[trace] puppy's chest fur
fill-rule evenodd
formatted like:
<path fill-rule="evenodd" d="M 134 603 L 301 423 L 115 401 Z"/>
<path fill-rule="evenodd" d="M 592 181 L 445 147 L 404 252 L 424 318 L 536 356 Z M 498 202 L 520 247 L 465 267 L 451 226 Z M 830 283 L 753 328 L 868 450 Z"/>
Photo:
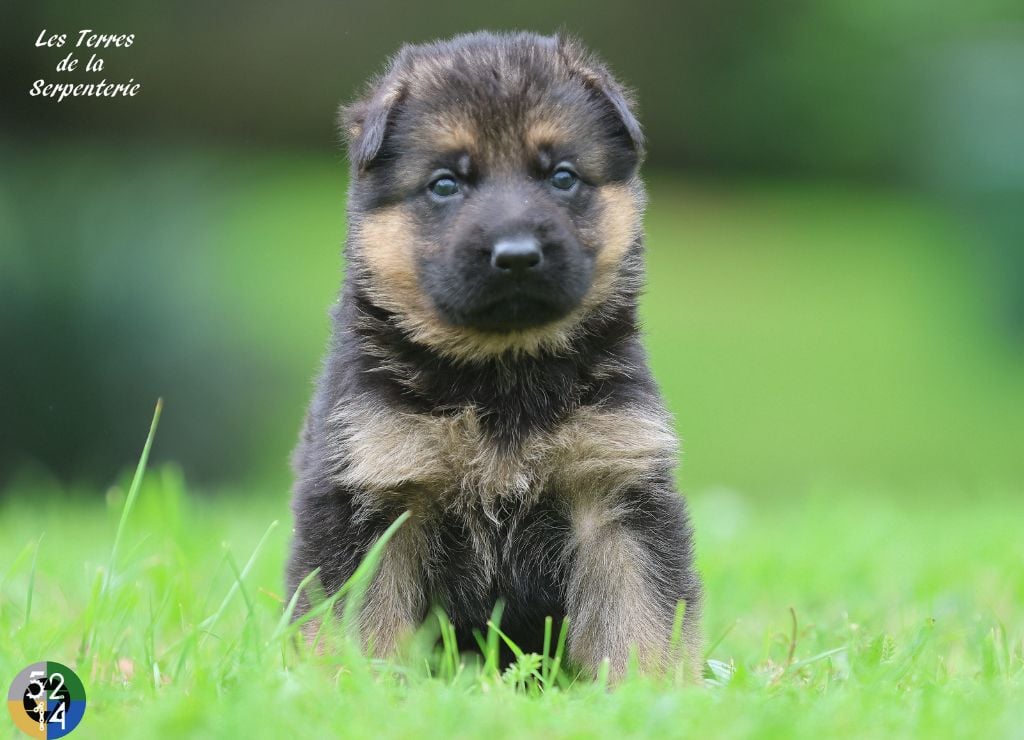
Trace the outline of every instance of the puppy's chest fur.
<path fill-rule="evenodd" d="M 494 519 L 497 511 L 529 508 L 548 496 L 551 504 L 566 512 L 602 501 L 611 504 L 617 493 L 675 464 L 677 441 L 666 414 L 662 408 L 634 406 L 621 407 L 583 406 L 571 410 L 547 428 L 530 430 L 513 444 L 499 443 L 487 430 L 480 410 L 472 405 L 447 413 L 420 413 L 398 410 L 368 396 L 339 402 L 328 418 L 337 482 L 355 492 L 360 504 L 372 509 L 396 505 L 411 509 L 418 515 L 479 511 Z"/>

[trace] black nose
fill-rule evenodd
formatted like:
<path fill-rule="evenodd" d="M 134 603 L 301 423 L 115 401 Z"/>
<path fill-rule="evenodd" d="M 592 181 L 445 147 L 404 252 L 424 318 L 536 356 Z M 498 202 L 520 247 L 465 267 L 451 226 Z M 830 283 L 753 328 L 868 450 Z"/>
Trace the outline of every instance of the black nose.
<path fill-rule="evenodd" d="M 540 265 L 543 259 L 541 248 L 539 242 L 531 236 L 522 236 L 500 240 L 494 245 L 491 256 L 491 265 L 498 269 L 515 273 L 523 273 Z"/>

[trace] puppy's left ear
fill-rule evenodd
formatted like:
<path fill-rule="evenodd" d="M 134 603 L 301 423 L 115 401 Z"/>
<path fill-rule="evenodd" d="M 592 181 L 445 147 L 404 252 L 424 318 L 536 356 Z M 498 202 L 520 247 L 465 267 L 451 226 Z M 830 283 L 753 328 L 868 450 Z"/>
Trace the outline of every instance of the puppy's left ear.
<path fill-rule="evenodd" d="M 339 126 L 348 143 L 349 157 L 354 175 L 366 171 L 381 152 L 393 113 L 405 94 L 405 87 L 403 71 L 408 55 L 407 49 L 403 48 L 391 61 L 386 72 L 371 85 L 367 94 L 358 101 L 340 108 L 338 116 Z"/>
<path fill-rule="evenodd" d="M 570 37 L 559 35 L 557 41 L 559 51 L 568 66 L 584 83 L 590 89 L 610 106 L 610 110 L 621 127 L 621 132 L 631 144 L 639 161 L 643 158 L 645 141 L 641 126 L 633 111 L 635 104 L 634 96 L 615 79 L 606 67 L 585 50 L 579 42 Z"/>

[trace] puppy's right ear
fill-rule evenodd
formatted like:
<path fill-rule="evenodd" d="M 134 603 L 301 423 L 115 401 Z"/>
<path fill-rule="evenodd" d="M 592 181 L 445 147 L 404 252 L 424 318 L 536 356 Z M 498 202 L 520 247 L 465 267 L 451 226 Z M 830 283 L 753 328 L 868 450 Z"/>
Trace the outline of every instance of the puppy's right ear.
<path fill-rule="evenodd" d="M 363 173 L 378 156 L 384 143 L 394 111 L 404 96 L 406 87 L 403 72 L 408 54 L 404 48 L 392 61 L 386 73 L 372 85 L 368 94 L 356 102 L 340 108 L 338 118 L 340 128 L 348 144 L 349 158 L 354 172 Z"/>

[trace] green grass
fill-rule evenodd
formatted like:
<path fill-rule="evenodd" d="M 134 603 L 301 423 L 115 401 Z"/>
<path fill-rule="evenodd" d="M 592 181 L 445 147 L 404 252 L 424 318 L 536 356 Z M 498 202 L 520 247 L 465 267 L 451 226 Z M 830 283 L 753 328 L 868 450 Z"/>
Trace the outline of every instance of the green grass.
<path fill-rule="evenodd" d="M 703 685 L 632 675 L 611 692 L 600 682 L 574 681 L 558 662 L 557 636 L 547 657 L 523 656 L 515 669 L 501 673 L 492 662 L 425 646 L 444 621 L 433 619 L 404 659 L 388 664 L 356 655 L 343 624 L 326 636 L 333 649 L 313 655 L 296 641 L 280 586 L 288 533 L 286 499 L 248 492 L 206 497 L 191 496 L 178 469 L 166 465 L 142 477 L 148 444 L 135 477 L 107 491 L 105 506 L 83 492 L 31 489 L 13 491 L 0 510 L 3 538 L 0 542 L 0 676 L 12 677 L 29 661 L 58 660 L 78 670 L 90 700 L 79 737 L 284 737 L 303 734 L 331 737 L 414 737 L 835 736 L 1003 737 L 1019 735 L 1024 725 L 1024 501 L 1007 493 L 971 500 L 934 495 L 916 501 L 884 491 L 829 487 L 770 502 L 715 489 L 691 496 L 708 595 L 706 620 L 711 676 Z"/>
<path fill-rule="evenodd" d="M 649 288 L 641 306 L 652 364 L 684 441 L 680 484 L 690 497 L 707 594 L 705 633 L 718 678 L 698 687 L 634 676 L 614 690 L 572 678 L 551 656 L 502 676 L 489 664 L 419 647 L 393 666 L 354 655 L 342 627 L 327 655 L 307 655 L 294 645 L 281 583 L 289 533 L 285 463 L 324 343 L 340 270 L 344 191 L 341 164 L 328 156 L 176 151 L 161 155 L 70 147 L 19 158 L 0 177 L 0 219 L 17 227 L 4 255 L 41 309 L 18 319 L 43 316 L 66 294 L 76 298 L 68 315 L 93 318 L 93 335 L 71 320 L 66 326 L 85 363 L 104 360 L 77 386 L 43 376 L 28 399 L 46 398 L 44 434 L 55 424 L 89 426 L 105 413 L 127 430 L 125 399 L 167 393 L 168 403 L 153 460 L 185 458 L 194 440 L 240 471 L 236 489 L 196 490 L 172 464 L 98 492 L 24 472 L 0 498 L 0 683 L 29 663 L 49 659 L 75 666 L 85 682 L 90 704 L 78 737 L 380 736 L 411 737 L 545 736 L 1018 737 L 1024 733 L 1024 430 L 1024 355 L 994 323 L 976 238 L 939 209 L 903 193 L 810 183 L 689 181 L 653 172 L 648 217 Z M 98 398 L 91 413 L 74 414 L 67 396 Z M 198 368 L 201 394 L 177 376 Z M 139 331 L 105 330 L 125 316 Z M 63 188 L 53 191 L 52 168 L 61 168 Z M 432 619 L 423 640 L 444 630 Z"/>

